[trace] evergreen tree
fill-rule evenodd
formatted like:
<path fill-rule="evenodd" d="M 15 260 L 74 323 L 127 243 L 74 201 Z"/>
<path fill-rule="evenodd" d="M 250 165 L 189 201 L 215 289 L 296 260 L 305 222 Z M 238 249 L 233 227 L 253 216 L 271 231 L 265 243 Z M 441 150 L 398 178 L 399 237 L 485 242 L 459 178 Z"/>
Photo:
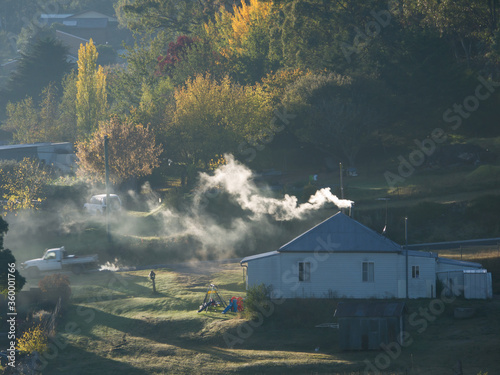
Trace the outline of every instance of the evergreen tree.
<path fill-rule="evenodd" d="M 16 267 L 10 267 L 16 264 L 16 260 L 11 251 L 11 250 L 3 248 L 3 242 L 4 236 L 8 230 L 8 223 L 4 219 L 0 217 L 0 294 L 7 294 L 9 290 L 8 289 L 8 285 L 10 271 Z M 20 291 L 23 287 L 26 282 L 26 280 L 16 269 L 13 275 L 15 278 L 15 290 Z"/>
<path fill-rule="evenodd" d="M 51 82 L 55 82 L 56 86 L 60 86 L 60 83 L 64 75 L 72 69 L 72 64 L 66 60 L 67 48 L 53 38 L 42 38 L 35 41 L 26 53 L 22 53 L 17 68 L 9 78 L 6 88 L 2 93 L 0 100 L 0 105 L 4 108 L 7 101 L 14 102 L 22 100 L 26 97 L 38 98 L 42 90 Z"/>

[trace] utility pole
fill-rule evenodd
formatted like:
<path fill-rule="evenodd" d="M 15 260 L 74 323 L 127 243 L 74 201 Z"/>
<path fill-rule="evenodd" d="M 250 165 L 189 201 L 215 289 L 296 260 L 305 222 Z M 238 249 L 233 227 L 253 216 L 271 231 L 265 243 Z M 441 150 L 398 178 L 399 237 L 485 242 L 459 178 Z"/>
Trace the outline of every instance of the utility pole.
<path fill-rule="evenodd" d="M 406 274 L 406 299 L 410 298 L 409 297 L 409 288 L 408 284 L 409 280 L 408 259 L 408 233 L 407 229 L 408 217 L 405 217 L 405 250 L 406 256 L 405 254 Z"/>
<path fill-rule="evenodd" d="M 340 173 L 340 187 L 341 199 L 344 199 L 343 182 L 343 175 L 342 164 L 340 161 L 339 165 Z"/>
<path fill-rule="evenodd" d="M 390 198 L 386 198 L 388 197 L 384 198 L 377 198 L 377 200 L 381 201 L 385 201 L 386 205 L 385 206 L 385 220 L 384 227 L 382 231 L 382 234 L 386 234 L 387 227 L 388 215 L 388 200 L 390 200 Z"/>
<path fill-rule="evenodd" d="M 104 146 L 105 168 L 105 182 L 106 188 L 105 186 L 106 192 L 106 226 L 107 236 L 108 242 L 111 242 L 111 238 L 109 220 L 110 203 L 109 190 L 109 171 L 108 148 L 108 144 L 109 140 L 107 135 L 105 135 L 104 138 Z"/>

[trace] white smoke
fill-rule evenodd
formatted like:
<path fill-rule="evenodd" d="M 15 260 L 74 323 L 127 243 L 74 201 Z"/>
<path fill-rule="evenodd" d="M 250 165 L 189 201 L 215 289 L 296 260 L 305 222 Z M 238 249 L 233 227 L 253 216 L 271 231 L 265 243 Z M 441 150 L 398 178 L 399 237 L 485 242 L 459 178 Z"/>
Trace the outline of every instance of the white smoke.
<path fill-rule="evenodd" d="M 347 208 L 352 206 L 352 201 L 344 199 L 340 199 L 331 193 L 330 188 L 324 188 L 317 191 L 306 203 L 298 204 L 298 200 L 295 196 L 291 196 L 287 194 L 281 199 L 263 196 L 261 191 L 252 180 L 252 171 L 245 166 L 237 162 L 232 155 L 225 154 L 225 159 L 228 163 L 220 167 L 216 170 L 213 176 L 204 173 L 200 174 L 200 184 L 201 188 L 196 197 L 195 204 L 199 204 L 202 195 L 211 189 L 216 189 L 221 190 L 227 193 L 239 204 L 242 209 L 252 212 L 251 220 L 259 220 L 264 215 L 271 215 L 275 220 L 284 221 L 303 218 L 307 213 L 318 210 L 328 203 L 332 203 L 339 208 Z"/>
<path fill-rule="evenodd" d="M 189 252 L 199 259 L 213 256 L 224 257 L 234 256 L 234 252 L 242 248 L 255 250 L 256 239 L 275 238 L 281 230 L 276 222 L 305 219 L 309 214 L 329 204 L 333 204 L 340 208 L 350 207 L 353 201 L 340 199 L 331 193 L 330 188 L 323 188 L 310 197 L 308 202 L 299 204 L 297 197 L 288 194 L 281 198 L 275 198 L 270 191 L 257 186 L 253 180 L 254 174 L 249 168 L 235 160 L 232 155 L 225 155 L 226 164 L 219 167 L 213 174 L 200 173 L 198 187 L 194 190 L 193 205 L 179 209 L 164 205 L 159 209 L 156 199 L 151 200 L 150 210 L 161 223 L 158 228 L 157 237 L 173 241 L 188 237 L 194 239 L 201 245 L 199 249 L 186 248 L 186 257 Z M 130 226 L 125 232 L 134 233 L 134 228 Z M 230 203 L 228 207 L 222 208 L 218 204 L 224 205 Z"/>
<path fill-rule="evenodd" d="M 111 271 L 115 272 L 121 270 L 126 270 L 130 268 L 121 264 L 119 260 L 116 257 L 114 261 L 114 262 L 107 261 L 104 265 L 100 265 L 99 270 L 100 271 Z"/>

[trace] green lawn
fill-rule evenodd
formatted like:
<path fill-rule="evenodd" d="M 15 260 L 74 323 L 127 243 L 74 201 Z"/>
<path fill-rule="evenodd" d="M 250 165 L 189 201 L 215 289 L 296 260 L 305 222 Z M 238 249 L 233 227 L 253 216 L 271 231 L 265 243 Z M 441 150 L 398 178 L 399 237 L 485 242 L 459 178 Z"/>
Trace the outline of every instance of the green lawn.
<path fill-rule="evenodd" d="M 342 352 L 338 346 L 336 329 L 314 327 L 318 324 L 332 321 L 337 300 L 289 300 L 274 306 L 274 310 L 252 323 L 235 313 L 221 314 L 222 310 L 196 313 L 210 283 L 215 283 L 226 300 L 233 296 L 244 296 L 242 267 L 234 264 L 180 266 L 155 270 L 158 294 L 153 296 L 151 282 L 148 278 L 149 270 L 129 272 L 101 272 L 71 277 L 73 294 L 71 303 L 59 324 L 57 339 L 62 345 L 50 353 L 44 374 L 131 374 L 362 374 L 368 362 L 383 364 L 384 352 Z M 412 343 L 388 363 L 387 374 L 425 374 L 438 375 L 449 373 L 458 360 L 462 360 L 465 373 L 474 374 L 487 371 L 491 374 L 500 373 L 500 363 L 496 360 L 500 341 L 500 301 L 471 301 L 457 300 L 446 305 L 445 311 L 434 316 L 424 331 L 419 333 L 420 326 L 407 326 Z M 476 317 L 466 320 L 455 320 L 452 313 L 454 306 L 474 306 L 477 310 Z M 431 300 L 409 301 L 409 315 L 430 306 Z"/>

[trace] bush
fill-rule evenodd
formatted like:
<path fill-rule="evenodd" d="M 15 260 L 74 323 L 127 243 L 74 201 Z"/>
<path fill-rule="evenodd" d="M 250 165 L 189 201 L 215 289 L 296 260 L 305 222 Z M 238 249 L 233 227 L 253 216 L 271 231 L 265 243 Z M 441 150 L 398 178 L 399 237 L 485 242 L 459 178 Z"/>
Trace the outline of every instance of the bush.
<path fill-rule="evenodd" d="M 68 302 L 71 294 L 71 289 L 68 275 L 56 274 L 52 275 L 46 276 L 39 282 L 39 287 L 43 293 L 42 294 L 43 298 L 52 303 L 57 305 L 57 301 L 61 298 L 61 303 L 64 304 Z"/>
<path fill-rule="evenodd" d="M 36 351 L 39 353 L 46 351 L 48 340 L 46 335 L 40 324 L 31 328 L 24 332 L 23 336 L 18 340 L 17 344 L 17 348 L 21 353 L 26 354 L 30 354 Z"/>
<path fill-rule="evenodd" d="M 248 288 L 244 305 L 244 315 L 246 318 L 253 319 L 262 310 L 268 310 L 270 302 L 271 287 L 264 284 L 260 284 Z"/>

